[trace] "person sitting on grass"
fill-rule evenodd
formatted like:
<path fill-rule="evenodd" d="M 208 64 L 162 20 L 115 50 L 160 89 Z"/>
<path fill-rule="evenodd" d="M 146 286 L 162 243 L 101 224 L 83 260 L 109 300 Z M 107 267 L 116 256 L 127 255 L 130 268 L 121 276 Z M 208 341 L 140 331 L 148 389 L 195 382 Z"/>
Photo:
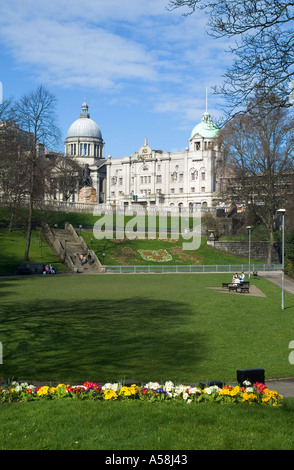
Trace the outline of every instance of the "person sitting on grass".
<path fill-rule="evenodd" d="M 50 263 L 49 267 L 50 271 L 50 274 L 55 274 L 56 272 L 52 265 Z"/>

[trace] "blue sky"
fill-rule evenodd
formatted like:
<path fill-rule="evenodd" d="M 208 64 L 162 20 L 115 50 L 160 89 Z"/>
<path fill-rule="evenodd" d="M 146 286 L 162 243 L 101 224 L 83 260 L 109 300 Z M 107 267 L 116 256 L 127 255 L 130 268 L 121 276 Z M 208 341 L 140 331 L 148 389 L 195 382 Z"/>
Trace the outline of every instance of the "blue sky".
<path fill-rule="evenodd" d="M 87 101 L 91 118 L 98 124 L 105 142 L 105 156 L 119 157 L 129 155 L 138 150 L 147 135 L 150 147 L 167 151 L 180 151 L 187 147 L 192 129 L 200 121 L 206 106 L 206 86 L 208 90 L 208 110 L 216 119 L 222 115 L 220 98 L 212 95 L 211 86 L 221 84 L 224 72 L 233 59 L 227 51 L 229 46 L 224 40 L 215 40 L 207 35 L 207 16 L 199 12 L 183 17 L 184 10 L 166 11 L 168 0 L 40 0 L 1 0 L 0 25 L 0 79 L 2 83 L 4 96 L 17 98 L 42 84 L 56 96 L 58 101 L 57 113 L 64 140 L 69 127 L 79 116 L 84 96 Z"/>

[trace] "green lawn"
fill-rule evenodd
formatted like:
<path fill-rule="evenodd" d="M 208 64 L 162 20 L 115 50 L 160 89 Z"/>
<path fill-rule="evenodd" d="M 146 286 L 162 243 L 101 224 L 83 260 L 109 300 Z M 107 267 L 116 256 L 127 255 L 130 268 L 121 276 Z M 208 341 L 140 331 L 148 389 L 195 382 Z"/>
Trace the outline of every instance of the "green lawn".
<path fill-rule="evenodd" d="M 0 271 L 0 275 L 10 274 L 14 274 L 21 265 L 25 263 L 24 257 L 26 238 L 26 234 L 24 230 L 14 230 L 10 233 L 5 229 L 0 229 L 0 242 L 1 248 Z M 34 229 L 31 239 L 30 252 L 29 258 L 31 262 L 35 262 L 47 264 L 51 264 L 56 268 L 57 272 L 66 272 L 67 270 L 65 266 L 61 263 L 48 246 L 40 232 Z"/>
<path fill-rule="evenodd" d="M 287 399 L 285 408 L 266 408 L 262 406 L 246 405 L 231 405 L 201 404 L 193 406 L 179 403 L 106 402 L 71 400 L 34 402 L 30 403 L 15 403 L 8 405 L 1 405 L 0 450 L 108 450 L 108 452 L 99 453 L 95 455 L 97 465 L 105 464 L 105 459 L 113 454 L 121 455 L 114 451 L 147 450 L 158 450 L 163 455 L 168 455 L 169 450 L 180 451 L 178 455 L 185 455 L 187 450 L 293 450 L 294 444 L 294 399 Z M 195 455 L 188 453 L 188 463 L 195 463 Z M 136 454 L 142 458 L 151 458 L 152 452 L 145 454 Z M 134 452 L 125 452 L 123 455 L 134 455 Z M 137 468 L 144 468 L 138 464 Z M 152 468 L 157 466 L 147 465 Z"/>
<path fill-rule="evenodd" d="M 214 289 L 231 278 L 231 274 L 107 275 L 83 275 L 1 279 L 0 340 L 3 345 L 3 355 L 2 376 L 15 379 L 78 382 L 87 380 L 100 381 L 111 381 L 129 379 L 144 381 L 152 380 L 196 383 L 203 380 L 235 381 L 238 368 L 265 368 L 267 378 L 293 376 L 293 367 L 288 360 L 289 351 L 288 346 L 293 337 L 294 315 L 294 297 L 286 293 L 285 301 L 286 309 L 281 312 L 280 301 L 280 289 L 263 279 L 254 281 L 267 297 L 252 297 L 245 294 L 228 293 Z"/>
<path fill-rule="evenodd" d="M 264 368 L 266 378 L 293 376 L 293 366 L 288 361 L 289 343 L 293 340 L 294 296 L 285 293 L 285 310 L 281 310 L 281 290 L 264 279 L 253 280 L 254 284 L 264 293 L 266 297 L 254 297 L 217 290 L 223 282 L 231 280 L 231 274 L 70 275 L 59 276 L 13 277 L 0 277 L 0 338 L 3 348 L 3 363 L 0 367 L 0 376 L 12 380 L 79 383 L 88 380 L 103 382 L 130 379 L 142 382 L 172 380 L 176 383 L 197 383 L 209 380 L 236 381 L 236 370 L 240 368 Z M 287 398 L 284 407 L 276 409 L 261 406 L 201 404 L 193 406 L 178 403 L 104 402 L 71 400 L 1 404 L 0 450 L 30 449 L 39 450 L 77 449 L 110 450 L 105 456 L 112 455 L 113 450 L 168 450 L 207 449 L 249 450 L 256 449 L 294 449 L 294 399 Z M 0 233 L 1 251 L 0 274 L 11 272 L 23 262 L 25 236 L 23 231 L 7 232 L 3 229 Z M 31 261 L 52 262 L 60 273 L 63 268 L 35 231 L 32 240 Z M 202 246 L 197 255 L 203 258 L 203 264 L 238 264 L 242 262 Z M 112 258 L 120 244 L 109 241 L 100 242 L 94 238 L 95 249 L 99 253 L 106 252 L 105 263 L 120 263 Z M 72 216 L 58 213 L 47 213 L 51 223 L 63 224 Z M 75 214 L 70 222 L 91 225 L 93 216 Z M 126 241 L 126 248 L 139 249 L 144 240 Z M 90 247 L 92 234 L 83 230 L 83 235 Z"/>

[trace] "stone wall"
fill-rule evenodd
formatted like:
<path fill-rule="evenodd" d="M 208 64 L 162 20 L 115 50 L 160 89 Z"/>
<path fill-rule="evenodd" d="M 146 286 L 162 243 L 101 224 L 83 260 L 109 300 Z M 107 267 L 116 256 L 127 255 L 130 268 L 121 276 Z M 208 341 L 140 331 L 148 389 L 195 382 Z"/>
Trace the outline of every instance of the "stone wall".
<path fill-rule="evenodd" d="M 242 256 L 249 256 L 249 242 L 233 241 L 223 241 L 215 240 L 211 237 L 208 237 L 207 244 L 219 250 L 235 254 Z M 251 257 L 259 260 L 266 261 L 267 259 L 268 242 L 264 241 L 257 242 L 255 241 L 251 241 L 250 253 Z M 281 263 L 281 259 L 280 246 L 278 243 L 275 243 L 272 253 L 272 263 Z"/>

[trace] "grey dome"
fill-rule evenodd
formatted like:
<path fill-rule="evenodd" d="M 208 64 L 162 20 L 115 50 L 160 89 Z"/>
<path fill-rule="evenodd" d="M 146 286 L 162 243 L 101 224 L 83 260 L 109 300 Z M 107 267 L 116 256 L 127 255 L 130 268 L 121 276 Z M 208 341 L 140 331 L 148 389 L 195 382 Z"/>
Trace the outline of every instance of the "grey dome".
<path fill-rule="evenodd" d="M 70 127 L 67 134 L 67 138 L 78 137 L 86 137 L 102 139 L 102 135 L 100 130 L 96 123 L 90 118 L 90 114 L 88 112 L 88 106 L 85 98 L 82 107 L 82 111 L 80 115 L 80 118 L 75 121 Z"/>
<path fill-rule="evenodd" d="M 86 137 L 97 138 L 102 139 L 102 135 L 100 130 L 98 126 L 92 119 L 88 118 L 79 118 L 71 125 L 69 129 L 67 134 L 67 138 L 74 137 Z"/>

